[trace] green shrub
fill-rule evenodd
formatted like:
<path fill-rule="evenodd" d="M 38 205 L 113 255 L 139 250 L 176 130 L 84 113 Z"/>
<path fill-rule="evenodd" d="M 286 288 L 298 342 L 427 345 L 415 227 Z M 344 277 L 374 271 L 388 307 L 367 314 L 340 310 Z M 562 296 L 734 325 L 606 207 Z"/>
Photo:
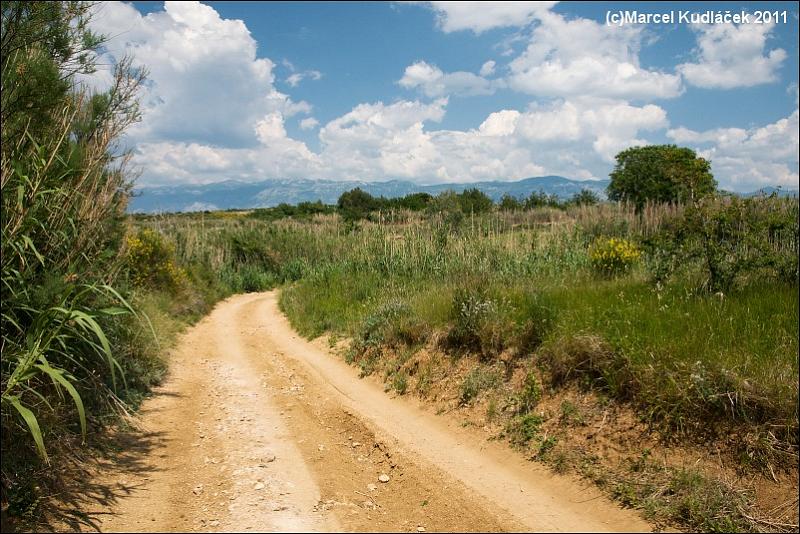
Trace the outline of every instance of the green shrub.
<path fill-rule="evenodd" d="M 501 376 L 496 372 L 491 370 L 487 370 L 481 367 L 476 367 L 467 375 L 460 388 L 460 400 L 461 404 L 468 404 L 475 400 L 480 393 L 485 390 L 497 387 L 502 381 Z"/>
<path fill-rule="evenodd" d="M 544 421 L 543 417 L 533 414 L 528 414 L 516 417 L 510 421 L 506 428 L 506 432 L 511 442 L 516 445 L 521 446 L 528 444 L 533 439 L 538 438 L 541 425 Z"/>
<path fill-rule="evenodd" d="M 542 344 L 554 325 L 556 315 L 552 307 L 538 301 L 538 299 L 529 304 L 524 311 L 524 321 L 518 329 L 516 336 L 516 345 L 517 349 L 520 354 L 530 354 L 537 350 Z"/>
<path fill-rule="evenodd" d="M 646 241 L 652 277 L 659 282 L 667 281 L 681 266 L 694 265 L 703 273 L 703 286 L 710 291 L 728 291 L 744 284 L 750 279 L 762 280 L 766 277 L 779 281 L 798 284 L 798 242 L 800 238 L 798 199 L 784 199 L 774 195 L 769 197 L 740 198 L 736 197 L 707 197 L 687 207 L 681 216 L 670 220 L 659 233 Z"/>
<path fill-rule="evenodd" d="M 452 325 L 445 339 L 447 346 L 461 350 L 479 354 L 486 359 L 490 359 L 500 353 L 507 345 L 512 335 L 511 331 L 514 326 L 509 320 L 500 313 L 500 308 L 507 303 L 498 302 L 491 298 L 483 290 L 459 289 L 454 293 L 450 315 Z"/>
<path fill-rule="evenodd" d="M 404 371 L 399 371 L 394 374 L 392 382 L 392 387 L 398 394 L 403 395 L 407 392 L 408 382 L 408 374 Z"/>
<path fill-rule="evenodd" d="M 459 196 L 459 199 L 462 211 L 466 214 L 477 214 L 489 212 L 493 206 L 493 202 L 490 197 L 478 189 L 476 188 L 465 189 Z"/>

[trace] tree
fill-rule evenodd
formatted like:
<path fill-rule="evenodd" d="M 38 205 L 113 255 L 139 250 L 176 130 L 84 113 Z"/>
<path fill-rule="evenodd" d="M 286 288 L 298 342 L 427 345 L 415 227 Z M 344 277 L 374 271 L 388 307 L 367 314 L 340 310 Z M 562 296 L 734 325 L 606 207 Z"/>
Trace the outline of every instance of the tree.
<path fill-rule="evenodd" d="M 710 163 L 690 149 L 673 145 L 652 145 L 643 147 L 633 147 L 620 152 L 616 157 L 616 167 L 610 175 L 611 181 L 607 189 L 609 200 L 632 202 L 640 210 L 646 202 L 675 202 L 682 203 L 697 199 L 715 191 L 717 185 L 710 171 Z"/>
<path fill-rule="evenodd" d="M 519 199 L 507 193 L 503 195 L 499 204 L 499 209 L 502 211 L 520 211 L 523 206 Z"/>
<path fill-rule="evenodd" d="M 380 207 L 379 200 L 368 193 L 359 188 L 342 193 L 337 202 L 340 213 L 345 220 L 358 220 L 367 217 L 371 211 L 377 210 Z"/>
<path fill-rule="evenodd" d="M 493 206 L 493 202 L 491 198 L 477 188 L 471 188 L 463 191 L 460 196 L 460 202 L 462 210 L 466 215 L 471 213 L 478 214 L 487 212 L 491 210 Z"/>
<path fill-rule="evenodd" d="M 409 193 L 403 197 L 396 199 L 395 204 L 401 208 L 408 209 L 414 211 L 422 211 L 430 204 L 433 198 L 429 193 L 423 192 Z"/>
<path fill-rule="evenodd" d="M 593 191 L 589 189 L 582 189 L 579 193 L 575 193 L 570 200 L 569 203 L 577 206 L 586 205 L 594 205 L 599 203 L 600 199 L 598 195 Z"/>
<path fill-rule="evenodd" d="M 560 208 L 563 207 L 557 195 L 555 194 L 547 195 L 544 191 L 540 190 L 540 191 L 531 193 L 524 201 L 524 206 L 527 210 L 545 207 Z"/>

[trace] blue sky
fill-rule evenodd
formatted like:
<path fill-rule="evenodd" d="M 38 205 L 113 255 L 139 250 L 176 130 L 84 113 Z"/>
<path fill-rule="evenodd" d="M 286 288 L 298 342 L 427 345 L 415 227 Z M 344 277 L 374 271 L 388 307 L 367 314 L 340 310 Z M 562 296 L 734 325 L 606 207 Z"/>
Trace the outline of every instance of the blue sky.
<path fill-rule="evenodd" d="M 130 4 L 104 1 L 98 8 L 92 25 L 108 37 L 108 63 L 128 52 L 150 70 L 150 82 L 142 95 L 143 121 L 129 132 L 142 185 L 205 183 L 226 180 L 254 181 L 269 178 L 311 178 L 381 180 L 397 178 L 423 183 L 518 179 L 556 173 L 574 179 L 605 178 L 613 167 L 613 155 L 629 146 L 651 143 L 674 143 L 693 148 L 712 161 L 712 169 L 721 186 L 743 192 L 768 185 L 798 188 L 798 16 L 796 3 L 607 3 L 593 2 L 441 3 L 137 2 Z M 786 11 L 786 21 L 769 24 L 661 24 L 606 26 L 608 10 L 720 12 Z M 88 82 L 101 87 L 109 76 L 101 70 Z"/>

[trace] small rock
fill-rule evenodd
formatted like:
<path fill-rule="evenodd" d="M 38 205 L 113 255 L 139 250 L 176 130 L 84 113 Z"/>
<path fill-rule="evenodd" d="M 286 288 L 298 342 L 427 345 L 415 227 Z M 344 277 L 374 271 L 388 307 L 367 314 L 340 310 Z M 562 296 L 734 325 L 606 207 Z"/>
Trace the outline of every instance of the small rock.
<path fill-rule="evenodd" d="M 219 526 L 219 521 L 217 520 L 213 520 L 209 522 L 209 526 L 210 526 L 214 527 Z"/>
<path fill-rule="evenodd" d="M 381 474 L 380 476 L 379 474 L 378 480 L 383 483 L 387 483 L 390 481 L 390 477 L 389 476 L 385 474 Z"/>
<path fill-rule="evenodd" d="M 421 526 L 418 526 L 417 529 L 418 532 L 424 532 L 426 531 L 425 527 Z"/>
<path fill-rule="evenodd" d="M 288 509 L 288 507 L 283 505 L 277 505 L 273 507 L 273 511 L 283 511 Z"/>
<path fill-rule="evenodd" d="M 257 482 L 254 486 L 255 491 L 256 490 L 260 490 L 264 489 L 265 485 L 261 482 Z"/>
<path fill-rule="evenodd" d="M 192 491 L 195 495 L 199 495 L 203 493 L 204 486 L 201 484 L 196 486 L 192 489 Z"/>
<path fill-rule="evenodd" d="M 374 484 L 371 483 L 367 485 L 367 489 L 370 491 L 375 491 L 377 490 L 377 486 Z"/>
<path fill-rule="evenodd" d="M 359 442 L 355 442 L 355 440 L 352 444 L 352 447 L 357 447 L 361 446 L 361 443 Z"/>

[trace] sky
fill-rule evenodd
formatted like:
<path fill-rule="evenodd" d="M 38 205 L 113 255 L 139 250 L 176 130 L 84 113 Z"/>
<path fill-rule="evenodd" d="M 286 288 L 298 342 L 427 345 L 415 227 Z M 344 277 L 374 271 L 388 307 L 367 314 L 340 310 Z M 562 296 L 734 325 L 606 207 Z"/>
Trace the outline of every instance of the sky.
<path fill-rule="evenodd" d="M 98 59 L 99 71 L 82 79 L 93 91 L 108 87 L 110 66 L 127 54 L 150 73 L 140 96 L 142 120 L 127 131 L 126 142 L 133 150 L 139 186 L 198 184 L 234 180 L 252 182 L 273 178 L 384 181 L 398 178 L 422 184 L 514 180 L 553 174 L 579 180 L 608 178 L 618 152 L 632 146 L 667 143 L 690 147 L 712 162 L 712 171 L 721 188 L 745 192 L 768 186 L 798 189 L 798 4 L 794 2 L 760 3 L 445 2 L 327 3 L 305 2 L 101 2 L 95 8 L 90 27 L 109 38 Z M 674 13 L 675 21 L 608 24 L 609 14 Z M 680 21 L 682 11 L 699 16 L 710 11 L 716 15 L 748 13 L 749 21 Z M 771 20 L 757 19 L 756 11 L 769 11 Z"/>

